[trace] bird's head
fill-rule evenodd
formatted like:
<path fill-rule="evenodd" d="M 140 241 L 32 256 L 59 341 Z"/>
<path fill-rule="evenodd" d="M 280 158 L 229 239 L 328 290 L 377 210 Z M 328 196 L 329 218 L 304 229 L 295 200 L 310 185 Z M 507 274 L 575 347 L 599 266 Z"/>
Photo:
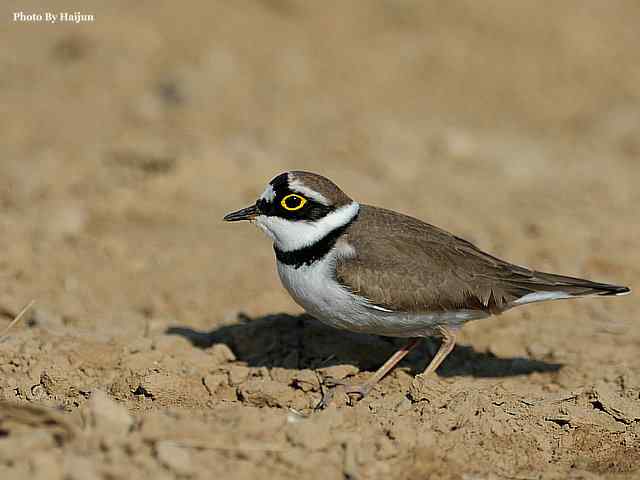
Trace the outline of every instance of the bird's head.
<path fill-rule="evenodd" d="M 348 223 L 358 214 L 359 204 L 354 201 L 329 179 L 317 174 L 301 171 L 291 171 L 280 174 L 270 181 L 263 192 L 253 205 L 228 214 L 224 217 L 224 221 L 234 221 L 247 220 L 255 223 L 273 240 L 276 247 L 283 251 L 293 251 L 313 244 L 335 229 L 342 227 Z"/>

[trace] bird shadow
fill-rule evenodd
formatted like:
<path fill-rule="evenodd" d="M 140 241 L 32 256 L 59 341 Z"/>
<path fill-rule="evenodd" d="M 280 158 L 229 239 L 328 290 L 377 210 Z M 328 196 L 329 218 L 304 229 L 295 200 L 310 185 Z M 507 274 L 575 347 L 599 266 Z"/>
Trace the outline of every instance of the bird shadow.
<path fill-rule="evenodd" d="M 376 370 L 391 355 L 407 341 L 402 339 L 355 333 L 333 329 L 306 315 L 275 314 L 254 318 L 239 314 L 237 323 L 225 325 L 208 332 L 181 326 L 173 326 L 166 329 L 166 334 L 182 336 L 191 342 L 195 347 L 205 349 L 220 343 L 227 345 L 234 353 L 237 359 L 255 367 L 295 369 L 313 369 L 344 364 L 352 364 L 363 370 Z M 562 368 L 562 364 L 521 357 L 499 358 L 489 352 L 476 351 L 472 346 L 458 345 L 437 371 L 443 377 L 466 376 L 493 378 L 526 375 L 535 372 L 555 372 Z M 432 357 L 424 343 L 408 355 L 401 365 L 408 366 L 414 374 L 422 372 Z"/>

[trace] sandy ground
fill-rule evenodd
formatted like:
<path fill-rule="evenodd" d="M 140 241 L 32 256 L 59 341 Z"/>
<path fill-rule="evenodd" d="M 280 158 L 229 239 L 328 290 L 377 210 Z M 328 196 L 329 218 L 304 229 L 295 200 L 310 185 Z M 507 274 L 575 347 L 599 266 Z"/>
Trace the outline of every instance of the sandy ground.
<path fill-rule="evenodd" d="M 535 268 L 639 287 L 640 273 L 640 221 L 640 8 L 637 2 L 565 1 L 561 2 L 457 1 L 302 2 L 293 0 L 170 2 L 82 2 L 82 12 L 96 15 L 95 23 L 44 25 L 11 22 L 12 11 L 77 10 L 62 2 L 3 1 L 0 35 L 0 332 L 29 300 L 37 303 L 0 341 L 0 479 L 260 478 L 629 479 L 640 477 L 640 328 L 638 295 L 534 305 L 465 326 L 457 347 L 435 378 L 414 377 L 429 362 L 429 345 L 411 354 L 370 397 L 351 407 L 341 400 L 324 412 L 311 411 L 319 397 L 318 374 L 364 379 L 400 344 L 395 340 L 333 331 L 303 314 L 279 285 L 270 244 L 255 227 L 221 223 L 222 214 L 252 202 L 271 176 L 297 167 L 326 174 L 358 200 L 399 210 L 449 229 L 495 254 Z"/>

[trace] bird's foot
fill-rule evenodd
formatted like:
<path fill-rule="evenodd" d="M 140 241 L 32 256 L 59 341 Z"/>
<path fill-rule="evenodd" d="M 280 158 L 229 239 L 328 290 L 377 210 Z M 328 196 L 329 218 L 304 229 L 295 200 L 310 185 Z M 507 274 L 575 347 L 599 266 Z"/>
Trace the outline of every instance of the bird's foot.
<path fill-rule="evenodd" d="M 361 383 L 352 383 L 330 377 L 323 378 L 321 385 L 321 389 L 322 397 L 319 403 L 316 405 L 315 410 L 320 410 L 328 407 L 333 402 L 336 393 L 342 393 L 346 398 L 347 404 L 351 406 L 355 404 L 355 402 L 363 399 L 369 394 L 373 386 L 373 385 L 367 382 Z"/>

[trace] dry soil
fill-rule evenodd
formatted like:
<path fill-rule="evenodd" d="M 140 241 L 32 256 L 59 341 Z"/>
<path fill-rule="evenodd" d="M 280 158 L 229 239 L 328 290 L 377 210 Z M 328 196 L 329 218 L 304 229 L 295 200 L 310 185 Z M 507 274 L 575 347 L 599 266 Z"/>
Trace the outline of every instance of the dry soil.
<path fill-rule="evenodd" d="M 322 374 L 364 380 L 400 344 L 393 339 L 336 332 L 303 315 L 278 284 L 270 242 L 253 226 L 223 224 L 222 214 L 253 202 L 268 179 L 287 169 L 300 168 L 325 173 L 359 201 L 403 211 L 455 232 L 496 255 L 539 269 L 639 287 L 640 188 L 640 4 L 635 1 L 512 2 L 507 0 L 308 2 L 294 0 L 159 2 L 77 2 L 3 1 L 0 21 L 0 332 L 31 298 L 35 307 L 0 340 L 0 479 L 252 478 L 331 479 L 631 479 L 640 477 L 640 302 L 638 295 L 532 305 L 465 326 L 456 349 L 434 378 L 414 377 L 425 367 L 435 343 L 414 352 L 367 398 L 351 407 L 341 398 L 327 410 L 314 412 Z M 94 14 L 94 23 L 54 24 L 12 22 L 12 13 L 63 10 Z"/>

